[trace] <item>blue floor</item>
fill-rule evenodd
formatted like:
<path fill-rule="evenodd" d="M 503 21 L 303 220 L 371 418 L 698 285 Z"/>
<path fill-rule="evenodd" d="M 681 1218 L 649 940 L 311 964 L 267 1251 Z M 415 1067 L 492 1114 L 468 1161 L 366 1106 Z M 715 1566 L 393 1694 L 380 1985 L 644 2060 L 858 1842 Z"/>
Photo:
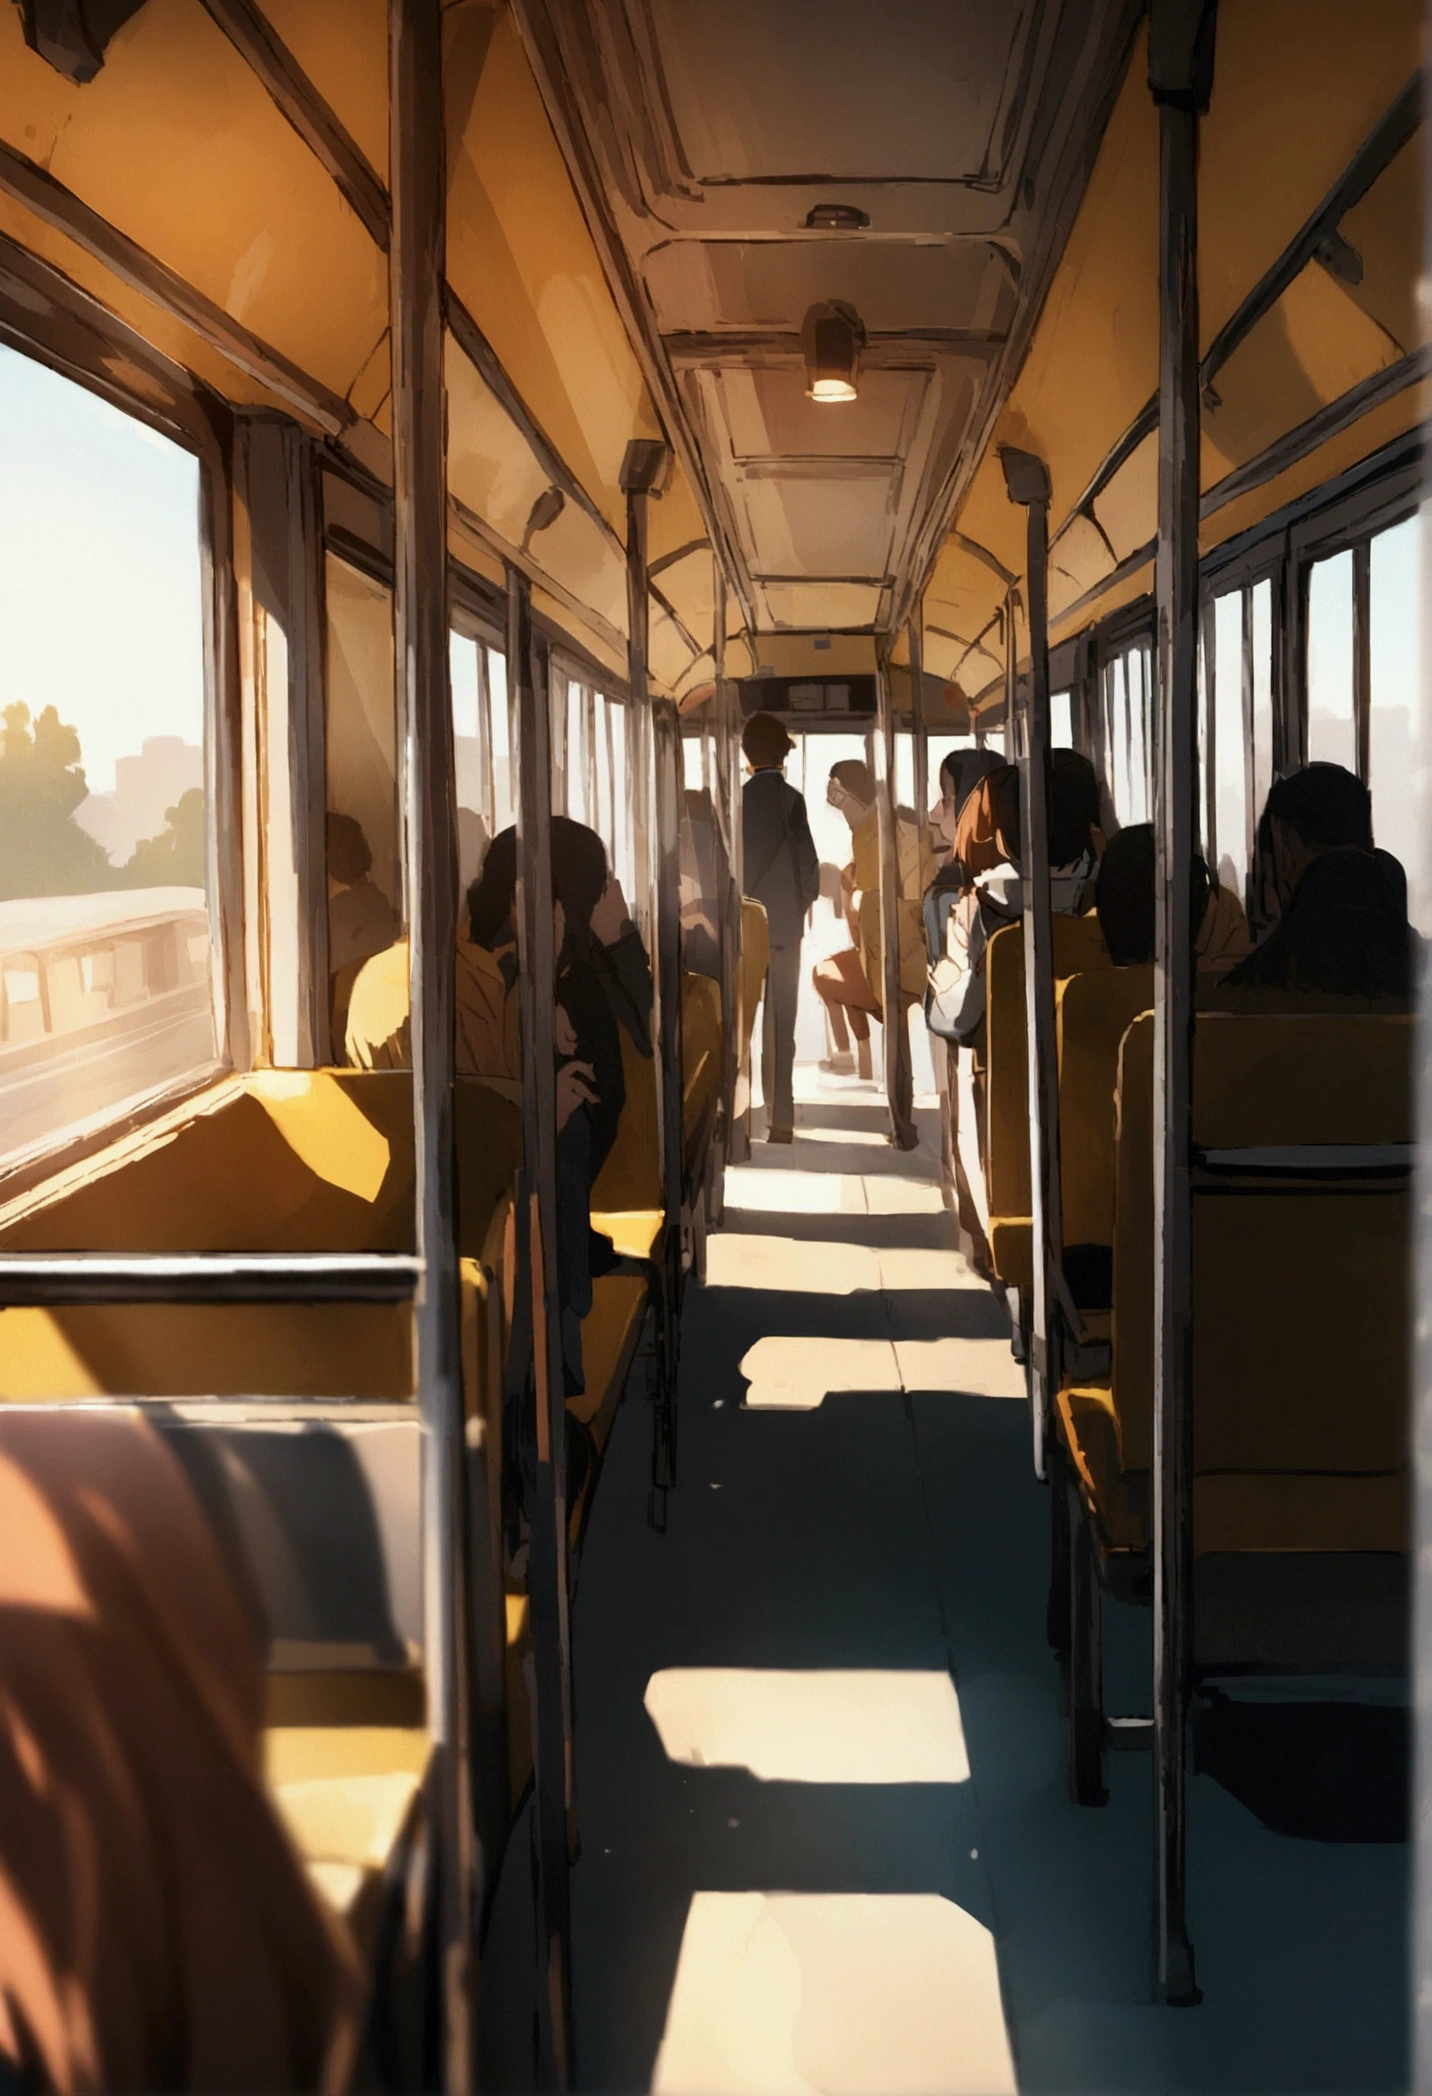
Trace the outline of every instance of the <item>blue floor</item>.
<path fill-rule="evenodd" d="M 575 1617 L 577 1778 L 582 1847 L 572 1886 L 578 2085 L 597 2090 L 651 2088 L 691 1901 L 698 1892 L 936 1893 L 990 1930 L 1016 2085 L 1029 2090 L 1374 2089 L 1406 2084 L 1408 1850 L 1405 1845 L 1293 1839 L 1272 1833 L 1208 1775 L 1192 1779 L 1191 1920 L 1203 2005 L 1174 2011 L 1152 2003 L 1150 1769 L 1145 1754 L 1111 1756 L 1107 1807 L 1081 1810 L 1067 1798 L 1056 1670 L 1044 1640 L 1049 1499 L 1032 1474 L 1027 1407 L 1006 1395 L 888 1390 L 834 1394 L 804 1413 L 743 1408 L 739 1361 L 768 1333 L 835 1339 L 998 1337 L 1008 1329 L 992 1296 L 976 1289 L 789 1295 L 765 1288 L 692 1287 L 683 1335 L 679 1477 L 664 1538 L 646 1526 L 651 1411 L 635 1386 L 617 1418 L 582 1562 Z M 904 1784 L 761 1781 L 740 1767 L 690 1767 L 669 1761 L 642 1701 L 652 1674 L 671 1667 L 946 1670 L 954 1676 L 969 1762 L 968 1781 Z M 784 1215 L 729 1209 L 726 1228 L 815 1240 L 922 1246 L 953 1242 L 942 1216 Z M 931 1178 L 932 1117 L 924 1114 L 924 1147 L 913 1156 L 813 1141 L 754 1153 L 754 1167 Z M 1105 1606 L 1110 1706 L 1146 1710 L 1148 1613 Z M 488 1984 L 518 1966 L 526 1844 L 514 1841 L 499 1898 Z M 881 1126 L 875 1100 L 799 1110 L 804 1125 Z"/>

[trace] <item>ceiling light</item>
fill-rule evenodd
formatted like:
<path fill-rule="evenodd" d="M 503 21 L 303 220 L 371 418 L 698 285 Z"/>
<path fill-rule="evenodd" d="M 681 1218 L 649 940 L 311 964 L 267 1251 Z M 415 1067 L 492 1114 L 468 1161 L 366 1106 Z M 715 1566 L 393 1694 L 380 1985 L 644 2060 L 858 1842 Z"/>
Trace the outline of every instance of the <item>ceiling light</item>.
<path fill-rule="evenodd" d="M 860 230 L 869 226 L 871 220 L 865 211 L 853 205 L 829 202 L 815 204 L 807 215 L 805 222 L 807 228 L 813 230 Z"/>
<path fill-rule="evenodd" d="M 801 332 L 807 372 L 807 395 L 820 403 L 854 401 L 858 395 L 858 364 L 867 339 L 864 325 L 855 309 L 842 301 L 828 301 L 812 306 L 805 316 Z"/>

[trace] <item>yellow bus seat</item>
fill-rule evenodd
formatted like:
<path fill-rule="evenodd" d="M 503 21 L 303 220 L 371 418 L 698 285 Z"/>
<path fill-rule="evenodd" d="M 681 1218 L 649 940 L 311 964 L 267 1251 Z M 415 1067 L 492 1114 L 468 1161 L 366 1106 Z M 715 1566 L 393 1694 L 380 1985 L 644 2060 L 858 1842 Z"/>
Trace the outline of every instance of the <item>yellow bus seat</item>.
<path fill-rule="evenodd" d="M 720 986 L 712 977 L 687 972 L 682 981 L 682 1006 L 684 1167 L 688 1187 L 700 1181 L 724 1083 L 725 1055 Z"/>
<path fill-rule="evenodd" d="M 300 1725 L 268 1727 L 264 1739 L 265 1780 L 271 1797 L 321 1897 L 344 1919 L 365 1959 L 374 1953 L 389 1871 L 398 1852 L 416 1838 L 431 1747 L 425 1727 Z"/>
<path fill-rule="evenodd" d="M 1198 1016 L 1194 1068 L 1194 1139 L 1201 1157 L 1270 1150 L 1270 1173 L 1200 1181 L 1193 1205 L 1194 1549 L 1202 1580 L 1226 1598 L 1245 1560 L 1283 1558 L 1279 1572 L 1264 1564 L 1253 1577 L 1270 1595 L 1281 1579 L 1279 1625 L 1297 1627 L 1287 1608 L 1297 1561 L 1342 1556 L 1397 1562 L 1409 1551 L 1410 1191 L 1399 1177 L 1309 1183 L 1278 1169 L 1278 1153 L 1410 1144 L 1413 1138 L 1413 1020 L 1386 1014 L 1208 1015 Z M 1146 1013 L 1128 1028 L 1119 1062 L 1112 1372 L 1107 1388 L 1067 1387 L 1058 1398 L 1060 1426 L 1094 1528 L 1106 1549 L 1146 1551 L 1153 1442 L 1152 1015 Z M 1256 1593 L 1206 1619 L 1197 1637 L 1201 1661 L 1269 1656 Z M 1381 1605 L 1339 1615 L 1334 1587 L 1324 1587 L 1330 1658 L 1383 1660 L 1394 1643 Z"/>
<path fill-rule="evenodd" d="M 1153 970 L 1151 966 L 1099 967 L 1063 980 L 1056 987 L 1061 1205 L 1066 1274 L 1080 1311 L 1108 1310 L 1111 1299 L 1115 1204 L 1115 1101 L 1120 1043 L 1130 1023 L 1153 1004 Z"/>
<path fill-rule="evenodd" d="M 986 952 L 986 1129 L 985 1164 L 990 1223 L 989 1238 L 992 1261 L 1000 1281 L 1027 1294 L 1033 1289 L 1033 1271 L 1023 930 L 1021 923 L 1001 928 L 989 942 Z M 1053 968 L 1055 981 L 1110 964 L 1096 917 L 1057 914 L 1052 918 Z"/>

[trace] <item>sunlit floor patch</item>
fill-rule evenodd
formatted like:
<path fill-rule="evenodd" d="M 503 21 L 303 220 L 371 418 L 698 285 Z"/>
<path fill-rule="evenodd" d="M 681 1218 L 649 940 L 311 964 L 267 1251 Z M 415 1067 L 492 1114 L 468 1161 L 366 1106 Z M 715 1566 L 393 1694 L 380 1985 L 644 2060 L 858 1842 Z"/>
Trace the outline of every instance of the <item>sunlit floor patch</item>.
<path fill-rule="evenodd" d="M 750 1166 L 730 1166 L 725 1173 L 725 1205 L 735 1209 L 810 1215 L 867 1212 L 862 1178 L 835 1172 L 812 1172 Z"/>
<path fill-rule="evenodd" d="M 953 1784 L 968 1781 L 969 1766 L 956 1691 L 948 1672 L 865 1670 L 799 1670 L 698 1667 L 663 1669 L 650 1676 L 644 1700 L 669 1760 L 690 1766 L 744 1768 L 760 1780 L 828 1784 Z"/>
<path fill-rule="evenodd" d="M 1015 1361 L 1007 1338 L 944 1337 L 931 1340 L 904 1340 L 894 1342 L 900 1384 L 906 1391 L 963 1393 L 990 1397 L 1024 1399 L 1027 1395 L 1024 1367 Z"/>
<path fill-rule="evenodd" d="M 937 1215 L 942 1213 L 944 1205 L 939 1187 L 924 1181 L 888 1175 L 866 1174 L 862 1180 L 867 1211 L 872 1215 Z"/>
<path fill-rule="evenodd" d="M 877 1285 L 886 1291 L 971 1289 L 987 1295 L 987 1287 L 959 1253 L 952 1250 L 898 1248 L 881 1250 L 877 1255 L 879 1274 Z"/>
<path fill-rule="evenodd" d="M 895 1348 L 889 1340 L 772 1335 L 763 1336 L 743 1357 L 739 1371 L 750 1383 L 743 1402 L 752 1409 L 815 1410 L 831 1392 L 900 1390 L 901 1381 Z"/>
<path fill-rule="evenodd" d="M 888 1148 L 888 1137 L 878 1130 L 859 1128 L 840 1128 L 827 1125 L 803 1125 L 796 1126 L 795 1137 L 797 1145 L 810 1142 L 880 1149 Z"/>
<path fill-rule="evenodd" d="M 779 1237 L 727 1231 L 708 1240 L 705 1285 L 709 1288 L 759 1289 L 799 1294 L 846 1295 L 862 1289 L 876 1290 L 881 1286 L 880 1255 L 867 1246 L 808 1242 Z"/>
<path fill-rule="evenodd" d="M 1000 2096 L 1016 2087 L 992 1937 L 984 1926 L 951 1902 L 932 1894 L 890 1895 L 697 1892 L 691 1900 L 653 2086 L 659 2096 L 727 2096 L 727 2092 L 829 2092 L 837 2096 Z"/>

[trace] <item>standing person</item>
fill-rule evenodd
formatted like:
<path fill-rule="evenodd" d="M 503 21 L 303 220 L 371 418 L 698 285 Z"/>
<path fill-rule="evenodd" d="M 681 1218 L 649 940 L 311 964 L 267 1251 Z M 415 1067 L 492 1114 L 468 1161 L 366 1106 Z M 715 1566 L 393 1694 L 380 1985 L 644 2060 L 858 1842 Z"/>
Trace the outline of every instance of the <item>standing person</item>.
<path fill-rule="evenodd" d="M 853 940 L 853 948 L 818 965 L 813 982 L 827 1009 L 838 1052 L 846 1019 L 858 1043 L 868 1040 L 869 1017 L 883 1024 L 884 973 L 881 898 L 882 867 L 875 780 L 868 764 L 855 759 L 838 761 L 830 771 L 826 801 L 843 815 L 851 831 L 851 861 L 842 876 Z M 893 1023 L 902 1025 L 910 1006 L 923 995 L 927 970 L 922 897 L 935 868 L 922 824 L 909 808 L 896 809 L 900 1010 Z"/>
<path fill-rule="evenodd" d="M 767 1107 L 767 1141 L 782 1143 L 793 1142 L 793 1072 L 800 957 L 804 920 L 819 891 L 819 865 L 803 797 L 783 779 L 784 762 L 794 745 L 783 723 L 771 713 L 754 713 L 743 730 L 742 746 L 751 774 L 743 789 L 743 893 L 765 906 L 770 931 L 762 1051 L 762 1085 Z"/>

